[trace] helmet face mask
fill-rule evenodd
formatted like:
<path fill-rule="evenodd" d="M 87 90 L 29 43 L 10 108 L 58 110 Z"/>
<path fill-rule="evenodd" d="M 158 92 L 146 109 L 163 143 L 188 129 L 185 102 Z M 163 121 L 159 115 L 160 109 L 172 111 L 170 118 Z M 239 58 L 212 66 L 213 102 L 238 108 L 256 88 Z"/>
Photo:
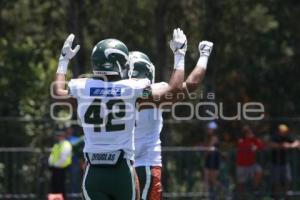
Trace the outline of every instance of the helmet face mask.
<path fill-rule="evenodd" d="M 155 68 L 154 66 L 147 55 L 141 52 L 137 51 L 134 51 L 129 53 L 129 66 L 128 77 L 131 78 L 147 78 L 152 82 L 150 83 L 154 83 L 155 75 Z"/>
<path fill-rule="evenodd" d="M 92 66 L 94 75 L 119 75 L 122 79 L 123 75 L 123 72 L 126 67 L 128 60 L 128 56 L 129 54 L 128 49 L 124 43 L 116 39 L 107 39 L 100 41 L 94 48 L 92 52 L 91 59 Z"/>

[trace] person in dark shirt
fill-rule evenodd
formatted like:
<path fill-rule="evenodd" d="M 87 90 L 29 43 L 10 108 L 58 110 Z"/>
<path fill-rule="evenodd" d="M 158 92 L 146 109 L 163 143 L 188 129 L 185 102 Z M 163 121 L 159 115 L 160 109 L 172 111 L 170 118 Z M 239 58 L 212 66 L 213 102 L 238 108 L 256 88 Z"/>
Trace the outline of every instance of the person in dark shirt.
<path fill-rule="evenodd" d="M 207 151 L 205 152 L 204 173 L 204 177 L 205 185 L 207 192 L 208 199 L 216 199 L 218 194 L 218 190 L 221 186 L 218 180 L 219 175 L 219 171 L 221 159 L 221 155 L 219 149 L 219 141 L 218 137 L 216 133 L 217 125 L 215 122 L 211 122 L 208 124 L 207 131 L 207 139 L 208 139 L 205 145 L 207 147 Z"/>
<path fill-rule="evenodd" d="M 272 150 L 271 155 L 272 153 L 272 159 L 271 161 L 272 165 L 271 174 L 273 193 L 275 199 L 279 199 L 281 195 L 285 195 L 285 191 L 287 190 L 288 185 L 291 181 L 292 177 L 287 155 L 288 151 L 288 149 L 295 148 L 299 147 L 299 141 L 297 140 L 293 140 L 291 136 L 289 134 L 289 130 L 288 126 L 284 124 L 280 124 L 277 131 L 271 138 L 270 146 Z"/>

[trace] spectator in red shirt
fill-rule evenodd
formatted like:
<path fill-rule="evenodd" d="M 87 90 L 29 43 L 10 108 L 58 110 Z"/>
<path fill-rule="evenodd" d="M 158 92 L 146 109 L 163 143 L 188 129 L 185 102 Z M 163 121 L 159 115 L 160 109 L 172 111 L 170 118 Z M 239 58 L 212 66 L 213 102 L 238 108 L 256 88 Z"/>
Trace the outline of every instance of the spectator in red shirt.
<path fill-rule="evenodd" d="M 237 149 L 237 158 L 236 162 L 237 166 L 237 175 L 238 189 L 240 193 L 245 191 L 244 185 L 249 181 L 253 181 L 255 189 L 256 188 L 257 188 L 261 182 L 263 172 L 261 167 L 260 165 L 256 163 L 256 160 L 255 155 L 257 151 L 262 149 L 264 146 L 263 142 L 258 138 L 255 135 L 249 126 L 244 126 L 242 132 L 243 130 L 243 137 L 238 140 Z"/>

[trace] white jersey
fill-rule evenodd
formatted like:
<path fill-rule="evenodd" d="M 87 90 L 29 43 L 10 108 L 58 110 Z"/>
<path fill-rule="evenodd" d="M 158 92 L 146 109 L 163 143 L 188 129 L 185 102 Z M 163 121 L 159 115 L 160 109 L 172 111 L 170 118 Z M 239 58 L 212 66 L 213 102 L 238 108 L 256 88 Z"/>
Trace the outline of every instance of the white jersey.
<path fill-rule="evenodd" d="M 162 166 L 161 150 L 161 146 L 160 133 L 162 129 L 163 125 L 162 111 L 159 109 L 146 109 L 140 111 L 137 116 L 137 119 L 135 131 L 135 167 L 142 166 Z M 162 87 L 168 83 L 161 82 L 163 83 L 157 83 L 151 86 L 153 88 Z"/>
<path fill-rule="evenodd" d="M 145 109 L 138 113 L 137 125 L 135 129 L 135 167 L 142 166 L 162 166 L 161 151 L 161 146 L 160 133 L 162 129 L 163 125 L 162 112 L 158 109 Z"/>
<path fill-rule="evenodd" d="M 125 158 L 133 160 L 134 158 L 134 137 L 133 133 L 135 124 L 136 114 L 135 106 L 137 98 L 142 97 L 145 90 L 144 90 L 150 82 L 146 79 L 134 80 L 122 80 L 114 82 L 105 82 L 101 80 L 83 78 L 85 79 L 72 79 L 69 84 L 70 95 L 78 100 L 77 114 L 83 128 L 85 145 L 83 151 L 86 153 L 102 153 L 123 150 L 125 153 Z"/>

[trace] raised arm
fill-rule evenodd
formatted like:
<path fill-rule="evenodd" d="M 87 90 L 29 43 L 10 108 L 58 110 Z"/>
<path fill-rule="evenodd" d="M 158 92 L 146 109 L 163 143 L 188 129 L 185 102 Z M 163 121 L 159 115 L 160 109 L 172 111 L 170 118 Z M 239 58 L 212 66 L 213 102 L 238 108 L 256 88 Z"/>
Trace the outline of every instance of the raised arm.
<path fill-rule="evenodd" d="M 70 34 L 66 40 L 61 51 L 61 53 L 58 64 L 58 68 L 56 74 L 53 87 L 53 91 L 54 95 L 59 96 L 68 96 L 68 91 L 65 87 L 65 74 L 67 73 L 67 69 L 70 59 L 72 59 L 80 49 L 80 47 L 78 44 L 73 50 L 72 48 L 72 44 L 75 36 L 73 35 L 75 34 Z"/>
<path fill-rule="evenodd" d="M 168 98 L 162 98 L 158 95 L 160 98 L 156 97 L 161 101 L 156 101 L 156 103 L 168 102 L 167 106 L 175 102 L 182 101 L 188 97 L 190 93 L 191 92 L 195 91 L 199 86 L 204 78 L 207 66 L 208 60 L 213 48 L 213 43 L 208 41 L 201 41 L 198 46 L 200 54 L 200 56 L 196 65 L 194 69 L 189 75 L 186 81 L 182 83 L 182 87 L 178 87 L 174 92 L 168 92 L 172 94 L 173 95 L 164 95 Z M 164 85 L 160 83 L 159 83 L 152 85 L 152 89 L 154 92 L 154 88 L 157 88 L 159 92 L 164 92 L 170 87 L 170 83 Z M 181 76 L 183 74 L 177 74 L 173 73 L 170 81 L 174 80 L 178 82 L 182 81 Z M 177 63 L 176 60 L 175 58 L 175 63 Z M 175 76 L 177 75 L 178 77 Z"/>
<path fill-rule="evenodd" d="M 152 101 L 153 101 L 158 104 L 163 102 L 168 101 L 167 95 L 170 94 L 175 94 L 182 91 L 182 88 L 184 80 L 184 68 L 185 64 L 184 61 L 185 55 L 187 48 L 187 40 L 185 35 L 182 30 L 178 28 L 173 30 L 173 38 L 170 42 L 170 47 L 174 54 L 174 69 L 172 73 L 171 77 L 168 83 L 163 87 L 152 87 Z"/>
<path fill-rule="evenodd" d="M 196 90 L 199 86 L 203 79 L 205 75 L 206 70 L 209 57 L 213 48 L 213 43 L 209 41 L 201 41 L 198 46 L 200 54 L 200 56 L 196 65 L 194 69 L 189 75 L 185 82 L 183 84 L 183 89 L 188 93 Z"/>

